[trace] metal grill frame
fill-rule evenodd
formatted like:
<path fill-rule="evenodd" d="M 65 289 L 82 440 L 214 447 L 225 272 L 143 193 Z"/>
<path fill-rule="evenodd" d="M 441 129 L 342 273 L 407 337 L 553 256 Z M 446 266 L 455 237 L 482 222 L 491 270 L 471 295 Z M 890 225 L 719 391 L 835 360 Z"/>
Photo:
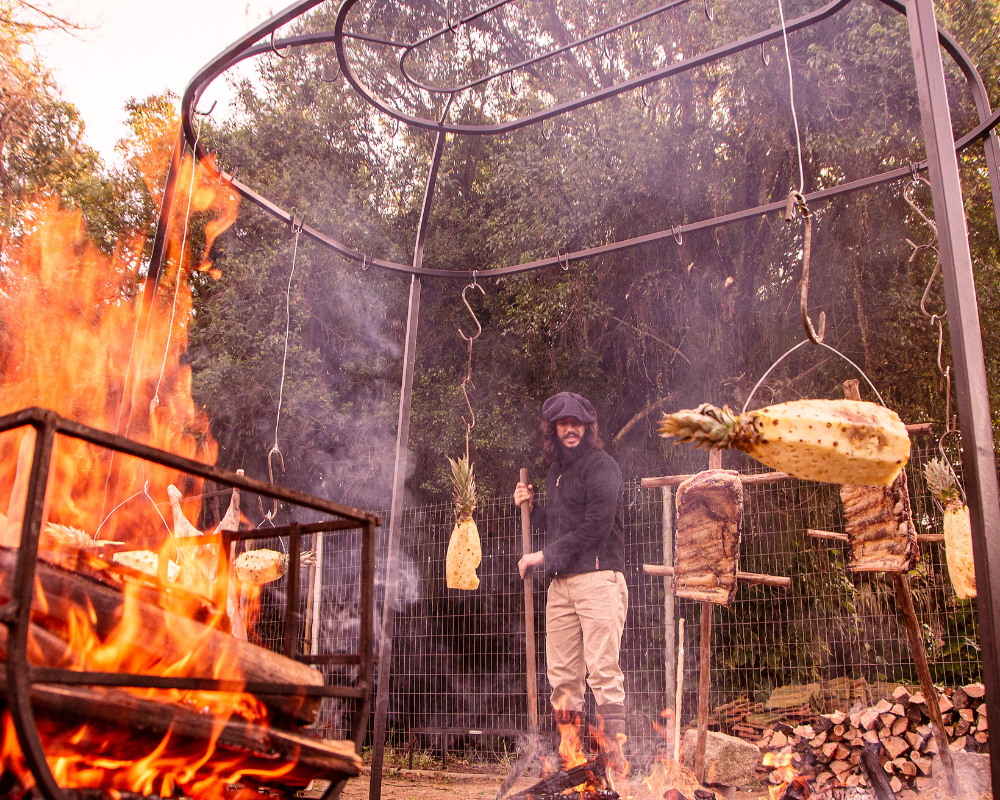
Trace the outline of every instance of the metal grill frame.
<path fill-rule="evenodd" d="M 0 433 L 29 426 L 36 432 L 25 502 L 24 515 L 10 599 L 0 607 L 0 622 L 8 628 L 5 693 L 20 746 L 44 800 L 72 800 L 102 794 L 91 790 L 75 790 L 59 787 L 48 765 L 30 701 L 30 688 L 35 683 L 239 692 L 245 691 L 257 694 L 332 697 L 353 700 L 356 708 L 351 739 L 360 753 L 371 706 L 374 659 L 374 592 L 376 529 L 382 522 L 378 515 L 219 469 L 66 419 L 50 410 L 34 407 L 0 417 Z M 224 599 L 230 541 L 290 536 L 284 655 L 309 664 L 357 664 L 359 669 L 356 686 L 306 686 L 295 684 L 256 683 L 71 670 L 32 666 L 28 660 L 27 651 L 35 573 L 47 485 L 56 433 L 234 488 L 335 517 L 331 521 L 251 531 L 229 532 L 221 536 L 191 537 L 193 544 L 220 543 L 221 595 Z M 326 656 L 296 656 L 293 651 L 299 616 L 300 539 L 304 532 L 362 529 L 359 647 L 357 653 Z M 342 783 L 333 782 L 326 796 L 338 795 Z M 173 543 L 183 547 L 183 538 Z"/>

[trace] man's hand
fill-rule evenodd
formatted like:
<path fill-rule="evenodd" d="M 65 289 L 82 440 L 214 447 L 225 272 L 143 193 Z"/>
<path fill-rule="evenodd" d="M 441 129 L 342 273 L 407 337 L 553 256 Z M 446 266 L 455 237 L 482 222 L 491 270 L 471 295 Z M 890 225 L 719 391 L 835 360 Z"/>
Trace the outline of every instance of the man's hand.
<path fill-rule="evenodd" d="M 518 563 L 519 572 L 522 579 L 530 572 L 540 567 L 544 566 L 545 560 L 543 551 L 537 551 L 523 556 Z"/>
<path fill-rule="evenodd" d="M 527 500 L 529 513 L 533 510 L 533 486 L 519 481 L 516 487 L 513 496 L 513 501 L 516 506 L 520 507 Z"/>

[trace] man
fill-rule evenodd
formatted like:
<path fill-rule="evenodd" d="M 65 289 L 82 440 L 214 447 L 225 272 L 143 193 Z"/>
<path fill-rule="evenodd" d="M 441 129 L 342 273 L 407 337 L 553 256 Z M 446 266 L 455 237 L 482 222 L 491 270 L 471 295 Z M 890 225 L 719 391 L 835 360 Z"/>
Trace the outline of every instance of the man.
<path fill-rule="evenodd" d="M 619 771 L 622 758 L 616 735 L 626 733 L 623 674 L 618 661 L 629 596 L 624 577 L 624 485 L 621 471 L 614 459 L 604 451 L 593 406 L 588 400 L 573 392 L 562 392 L 548 399 L 542 406 L 543 453 L 551 463 L 546 480 L 547 506 L 533 506 L 533 486 L 518 483 L 513 496 L 515 505 L 530 504 L 532 527 L 547 532 L 544 549 L 524 555 L 518 564 L 521 577 L 541 568 L 550 576 L 546 614 L 547 675 L 551 688 L 550 700 L 556 720 L 561 724 L 581 724 L 586 680 L 594 694 L 606 744 Z"/>

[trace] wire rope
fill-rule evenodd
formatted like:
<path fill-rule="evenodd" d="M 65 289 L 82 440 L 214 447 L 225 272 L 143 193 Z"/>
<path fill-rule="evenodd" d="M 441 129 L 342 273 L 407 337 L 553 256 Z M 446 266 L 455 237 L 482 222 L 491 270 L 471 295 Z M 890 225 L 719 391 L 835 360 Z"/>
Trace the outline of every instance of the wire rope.
<path fill-rule="evenodd" d="M 152 399 L 150 403 L 150 415 L 160 406 L 159 391 L 162 381 L 169 352 L 172 336 L 180 285 L 183 278 L 183 260 L 187 240 L 195 177 L 197 166 L 197 147 L 203 122 L 203 118 L 199 124 L 192 150 L 191 163 L 191 176 L 180 251 L 178 257 L 175 287 L 166 342 L 161 367 Z"/>
<path fill-rule="evenodd" d="M 799 174 L 799 194 L 804 193 L 805 189 L 804 172 L 801 139 L 794 95 L 794 83 L 788 38 L 782 0 L 777 0 L 780 18 L 789 82 L 789 96 L 795 134 Z"/>

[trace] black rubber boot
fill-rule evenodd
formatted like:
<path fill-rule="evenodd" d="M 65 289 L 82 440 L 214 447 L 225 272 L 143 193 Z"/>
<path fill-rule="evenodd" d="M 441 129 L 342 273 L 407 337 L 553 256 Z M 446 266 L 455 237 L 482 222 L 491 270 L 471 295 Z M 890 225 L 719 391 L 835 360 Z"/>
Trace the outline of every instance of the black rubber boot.
<path fill-rule="evenodd" d="M 601 733 L 600 740 L 602 752 L 608 753 L 610 757 L 607 763 L 610 770 L 619 773 L 624 773 L 627 762 L 624 753 L 622 739 L 618 736 L 622 733 L 627 741 L 628 733 L 627 719 L 624 704 L 608 704 L 597 705 L 598 728 Z"/>

